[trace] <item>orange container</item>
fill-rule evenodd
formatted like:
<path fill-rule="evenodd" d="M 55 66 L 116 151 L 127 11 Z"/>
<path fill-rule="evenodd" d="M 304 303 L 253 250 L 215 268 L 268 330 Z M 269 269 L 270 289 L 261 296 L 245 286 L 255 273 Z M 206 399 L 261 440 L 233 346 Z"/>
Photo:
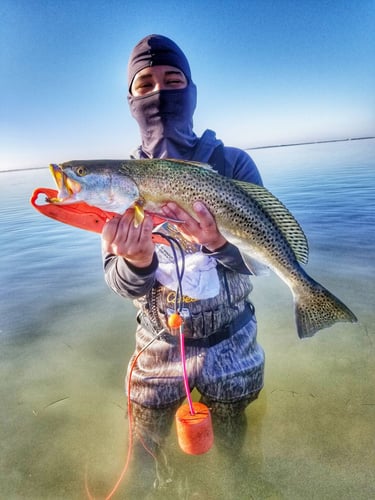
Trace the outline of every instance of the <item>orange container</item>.
<path fill-rule="evenodd" d="M 212 447 L 214 439 L 211 417 L 208 407 L 200 402 L 192 402 L 195 414 L 191 414 L 189 405 L 187 404 L 182 405 L 177 411 L 175 416 L 178 440 L 181 449 L 186 453 L 193 455 L 197 455 L 205 453 Z"/>

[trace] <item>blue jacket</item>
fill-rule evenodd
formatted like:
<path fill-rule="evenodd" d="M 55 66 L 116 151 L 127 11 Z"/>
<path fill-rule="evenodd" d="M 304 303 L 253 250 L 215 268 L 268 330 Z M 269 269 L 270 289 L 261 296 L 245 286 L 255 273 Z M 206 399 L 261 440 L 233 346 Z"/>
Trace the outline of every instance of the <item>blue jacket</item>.
<path fill-rule="evenodd" d="M 210 164 L 221 174 L 231 178 L 262 185 L 262 180 L 260 174 L 254 162 L 246 152 L 240 149 L 232 147 L 225 147 L 221 141 L 217 139 L 215 133 L 210 130 L 206 130 L 194 151 L 191 160 Z M 126 298 L 136 299 L 146 295 L 155 285 L 155 273 L 158 266 L 158 259 L 155 252 L 152 263 L 149 267 L 140 269 L 133 266 L 121 257 L 110 254 L 104 254 L 104 265 L 105 279 L 109 287 L 116 293 Z M 217 260 L 218 268 L 224 267 L 234 273 L 239 273 L 245 275 L 251 274 L 245 264 L 237 247 L 229 242 L 217 252 L 204 251 Z M 132 158 L 140 158 L 140 148 L 132 154 Z M 252 289 L 250 284 L 248 292 Z"/>

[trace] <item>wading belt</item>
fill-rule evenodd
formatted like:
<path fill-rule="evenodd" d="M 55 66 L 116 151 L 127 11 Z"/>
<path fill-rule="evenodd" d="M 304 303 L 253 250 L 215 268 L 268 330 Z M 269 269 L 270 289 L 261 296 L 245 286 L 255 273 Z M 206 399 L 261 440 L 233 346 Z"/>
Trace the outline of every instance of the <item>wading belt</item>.
<path fill-rule="evenodd" d="M 185 346 L 205 348 L 211 347 L 231 337 L 236 332 L 245 326 L 251 319 L 255 312 L 253 304 L 249 302 L 246 302 L 246 306 L 243 312 L 228 325 L 213 333 L 206 337 L 194 338 L 185 336 Z M 164 341 L 172 345 L 178 345 L 179 341 L 179 337 L 174 336 L 169 333 L 167 329 L 159 329 L 143 311 L 139 311 L 137 318 L 137 322 L 147 330 L 155 335 L 159 335 L 159 339 Z"/>

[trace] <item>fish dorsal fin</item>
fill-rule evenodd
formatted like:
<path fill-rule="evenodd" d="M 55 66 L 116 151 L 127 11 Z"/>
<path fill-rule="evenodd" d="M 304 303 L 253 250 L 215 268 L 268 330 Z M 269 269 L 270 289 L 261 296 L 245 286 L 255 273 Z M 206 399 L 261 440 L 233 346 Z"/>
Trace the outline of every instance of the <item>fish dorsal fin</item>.
<path fill-rule="evenodd" d="M 277 225 L 279 229 L 290 245 L 298 261 L 304 264 L 308 262 L 308 256 L 309 252 L 307 239 L 301 227 L 295 218 L 281 202 L 265 188 L 261 186 L 247 182 L 234 180 L 235 184 L 251 196 Z"/>

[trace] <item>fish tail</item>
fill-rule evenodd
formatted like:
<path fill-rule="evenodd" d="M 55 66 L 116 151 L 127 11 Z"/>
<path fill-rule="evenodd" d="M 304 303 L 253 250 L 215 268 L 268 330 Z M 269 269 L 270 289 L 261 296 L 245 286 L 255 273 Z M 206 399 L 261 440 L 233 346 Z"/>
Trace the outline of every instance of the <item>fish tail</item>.
<path fill-rule="evenodd" d="M 323 286 L 308 277 L 310 282 L 305 284 L 302 293 L 296 294 L 295 301 L 295 316 L 297 329 L 299 338 L 304 338 L 313 336 L 318 330 L 329 327 L 338 322 L 357 322 L 356 316 L 351 312 L 349 308 Z"/>

